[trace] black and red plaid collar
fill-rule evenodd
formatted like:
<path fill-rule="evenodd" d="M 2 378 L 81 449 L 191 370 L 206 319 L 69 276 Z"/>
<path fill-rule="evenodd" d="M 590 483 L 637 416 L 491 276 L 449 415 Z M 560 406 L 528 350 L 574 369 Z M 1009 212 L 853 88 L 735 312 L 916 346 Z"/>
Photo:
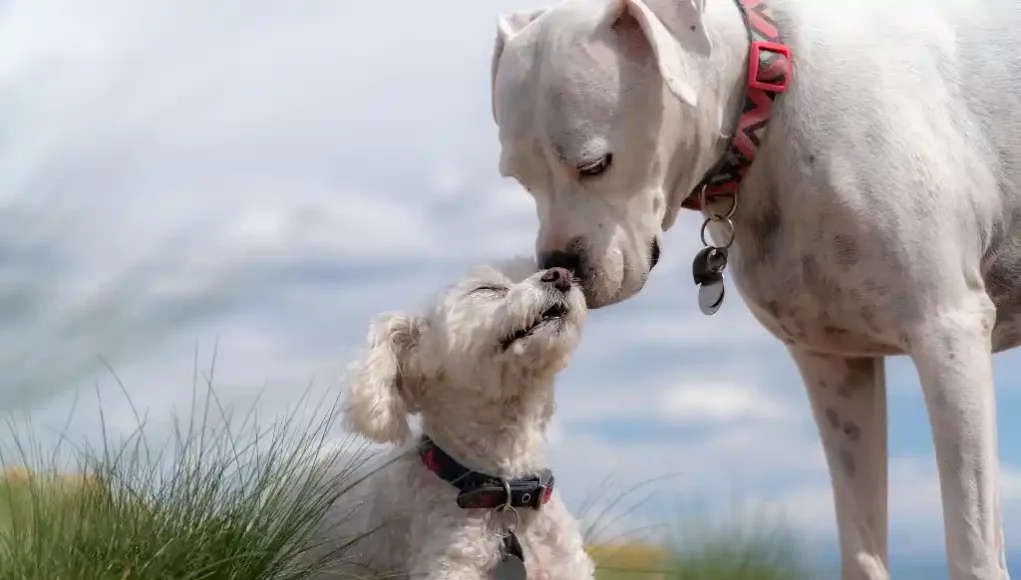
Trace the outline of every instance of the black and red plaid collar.
<path fill-rule="evenodd" d="M 554 480 L 552 473 L 546 469 L 540 470 L 535 476 L 513 479 L 505 479 L 473 471 L 462 465 L 441 449 L 427 436 L 423 434 L 419 448 L 419 454 L 424 465 L 431 471 L 460 490 L 457 500 L 458 506 L 462 508 L 500 508 L 506 506 L 517 508 L 532 508 L 537 510 L 550 501 Z"/>

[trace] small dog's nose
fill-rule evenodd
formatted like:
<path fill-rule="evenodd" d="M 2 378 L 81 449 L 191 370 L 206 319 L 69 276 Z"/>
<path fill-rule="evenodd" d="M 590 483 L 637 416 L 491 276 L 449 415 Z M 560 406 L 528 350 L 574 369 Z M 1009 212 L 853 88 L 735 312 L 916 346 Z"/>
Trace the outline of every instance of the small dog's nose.
<path fill-rule="evenodd" d="M 542 282 L 550 284 L 559 291 L 566 292 L 570 290 L 572 285 L 570 272 L 564 268 L 560 267 L 553 267 L 544 272 L 541 278 Z"/>
<path fill-rule="evenodd" d="M 558 250 L 539 255 L 539 264 L 541 269 L 561 268 L 565 269 L 572 273 L 577 273 L 580 265 L 580 259 L 577 253 L 571 253 Z"/>

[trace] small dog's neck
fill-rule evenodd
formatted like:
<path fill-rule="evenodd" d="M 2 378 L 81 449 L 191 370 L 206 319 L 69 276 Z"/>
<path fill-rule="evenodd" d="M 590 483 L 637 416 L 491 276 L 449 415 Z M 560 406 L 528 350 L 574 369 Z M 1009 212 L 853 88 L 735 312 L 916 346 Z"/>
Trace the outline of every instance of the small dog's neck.
<path fill-rule="evenodd" d="M 491 399 L 473 393 L 471 397 L 458 396 L 464 389 L 437 389 L 450 397 L 433 397 L 422 410 L 422 430 L 442 449 L 467 468 L 494 476 L 513 478 L 530 474 L 546 466 L 546 451 L 545 431 L 554 410 L 553 390 L 554 376 L 540 380 L 542 384 L 515 385 L 514 394 Z"/>

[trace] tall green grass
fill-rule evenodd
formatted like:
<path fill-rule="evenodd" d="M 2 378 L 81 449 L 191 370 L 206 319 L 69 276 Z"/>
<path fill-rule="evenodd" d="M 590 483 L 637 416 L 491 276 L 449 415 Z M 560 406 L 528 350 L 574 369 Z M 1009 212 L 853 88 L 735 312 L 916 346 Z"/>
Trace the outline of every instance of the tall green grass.
<path fill-rule="evenodd" d="M 174 418 L 173 434 L 154 448 L 140 417 L 138 430 L 115 444 L 105 435 L 96 447 L 64 440 L 58 447 L 70 448 L 71 469 L 61 469 L 60 450 L 46 450 L 35 443 L 31 421 L 8 421 L 9 441 L 0 452 L 0 465 L 9 473 L 0 484 L 0 580 L 299 580 L 344 556 L 344 545 L 325 548 L 316 544 L 326 509 L 356 483 L 353 474 L 371 457 L 367 447 L 350 438 L 332 446 L 329 438 L 336 406 L 320 400 L 314 418 L 300 423 L 297 412 L 264 428 L 254 412 L 237 421 L 219 404 L 209 384 L 203 401 L 195 400 L 186 419 Z M 16 465 L 28 467 L 25 471 L 11 469 Z"/>

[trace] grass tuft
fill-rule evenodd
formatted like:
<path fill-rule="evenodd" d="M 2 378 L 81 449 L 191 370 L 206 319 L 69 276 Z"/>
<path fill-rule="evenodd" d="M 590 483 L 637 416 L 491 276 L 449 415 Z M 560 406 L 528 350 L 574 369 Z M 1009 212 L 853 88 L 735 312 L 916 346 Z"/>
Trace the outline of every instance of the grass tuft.
<path fill-rule="evenodd" d="M 753 514 L 743 510 L 727 519 L 730 523 L 722 526 L 702 518 L 679 517 L 677 522 L 627 529 L 611 535 L 607 532 L 659 494 L 649 489 L 651 485 L 674 475 L 643 482 L 618 492 L 606 480 L 597 489 L 597 494 L 584 503 L 581 516 L 588 523 L 585 534 L 587 550 L 597 565 L 596 580 L 812 580 L 820 576 L 799 548 L 793 536 L 785 532 L 779 518 L 767 516 L 760 510 Z"/>
<path fill-rule="evenodd" d="M 350 439 L 333 446 L 328 437 L 337 405 L 317 405 L 317 416 L 302 424 L 294 414 L 263 429 L 253 412 L 238 422 L 218 404 L 210 382 L 203 402 L 195 402 L 187 420 L 174 419 L 173 434 L 155 448 L 149 442 L 143 420 L 137 431 L 114 446 L 105 435 L 99 448 L 79 444 L 72 449 L 73 476 L 60 468 L 56 453 L 46 453 L 16 423 L 7 423 L 15 444 L 0 450 L 0 462 L 4 475 L 0 483 L 0 580 L 299 580 L 344 557 L 343 547 L 323 551 L 314 538 L 328 507 L 356 483 L 352 476 L 370 457 L 367 446 Z"/>

